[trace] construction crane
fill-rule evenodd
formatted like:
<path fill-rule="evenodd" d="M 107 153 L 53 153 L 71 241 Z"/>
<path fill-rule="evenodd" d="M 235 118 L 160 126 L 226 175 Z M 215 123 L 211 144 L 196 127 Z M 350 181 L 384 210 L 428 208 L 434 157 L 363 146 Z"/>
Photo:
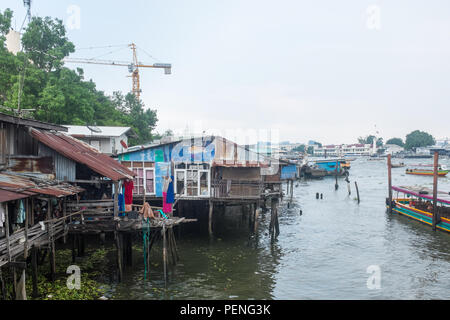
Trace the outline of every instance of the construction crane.
<path fill-rule="evenodd" d="M 164 69 L 165 74 L 171 74 L 171 64 L 163 63 L 154 63 L 153 65 L 149 65 L 143 64 L 138 61 L 137 54 L 137 46 L 133 43 L 129 45 L 133 52 L 133 61 L 131 62 L 104 60 L 91 59 L 73 58 L 68 58 L 64 59 L 64 62 L 72 63 L 89 64 L 109 65 L 118 66 L 124 66 L 128 67 L 128 70 L 131 75 L 132 81 L 132 92 L 134 93 L 138 100 L 140 100 L 140 95 L 142 91 L 140 87 L 140 79 L 139 68 L 157 68 Z"/>

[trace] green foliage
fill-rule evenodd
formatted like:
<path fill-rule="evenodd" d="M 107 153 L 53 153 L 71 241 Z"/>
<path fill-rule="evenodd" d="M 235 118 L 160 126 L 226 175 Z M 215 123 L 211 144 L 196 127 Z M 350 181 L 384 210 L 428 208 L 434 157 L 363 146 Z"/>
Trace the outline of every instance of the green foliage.
<path fill-rule="evenodd" d="M 130 138 L 129 140 L 131 145 L 142 144 L 153 140 L 152 132 L 156 126 L 157 118 L 157 114 L 155 110 L 148 109 L 144 110 L 144 104 L 138 100 L 134 94 L 130 93 L 124 96 L 121 92 L 114 92 L 113 97 L 113 103 L 116 109 L 126 116 L 124 120 L 128 126 L 132 126 L 134 130 L 137 134 L 139 138 Z"/>
<path fill-rule="evenodd" d="M 313 146 L 309 146 L 307 149 L 307 153 L 310 155 L 313 155 L 314 153 L 314 147 Z"/>
<path fill-rule="evenodd" d="M 72 70 L 63 66 L 63 59 L 74 51 L 74 45 L 66 38 L 66 32 L 61 20 L 56 19 L 35 17 L 28 26 L 22 38 L 22 42 L 25 52 L 21 52 L 16 56 L 7 51 L 3 44 L 0 45 L 0 111 L 11 114 L 18 106 L 20 91 L 20 109 L 35 109 L 31 117 L 37 120 L 63 125 L 130 126 L 138 136 L 129 140 L 129 145 L 144 144 L 152 141 L 154 137 L 152 133 L 156 127 L 157 119 L 156 111 L 148 108 L 131 93 L 124 95 L 118 91 L 111 96 L 107 96 L 104 92 L 97 90 L 95 83 L 84 79 L 83 69 Z M 11 22 L 12 12 L 8 8 L 2 15 L 0 11 L 0 43 L 2 36 L 8 32 Z M 22 91 L 20 84 L 23 80 Z"/>
<path fill-rule="evenodd" d="M 39 17 L 33 17 L 26 30 L 22 38 L 22 43 L 26 53 L 33 63 L 41 69 L 49 71 L 62 66 L 62 59 L 75 51 L 75 47 L 73 43 L 69 41 L 66 35 L 66 31 L 62 20 L 47 17 L 43 18 Z"/>
<path fill-rule="evenodd" d="M 6 8 L 2 14 L 0 10 L 0 41 L 3 48 L 4 41 L 6 39 L 4 38 L 9 31 L 10 30 L 13 13 L 8 7 L 7 10 Z"/>
<path fill-rule="evenodd" d="M 48 272 L 48 256 L 42 265 L 38 267 L 38 288 L 40 296 L 36 299 L 41 300 L 90 300 L 97 299 L 105 293 L 97 279 L 107 267 L 107 262 L 106 255 L 111 251 L 103 248 L 99 248 L 94 250 L 89 250 L 86 257 L 76 263 L 80 268 L 81 272 L 81 287 L 79 290 L 75 289 L 71 290 L 67 288 L 67 279 L 69 275 L 66 272 L 68 266 L 73 265 L 72 261 L 71 250 L 65 249 L 56 251 L 56 280 L 53 282 L 49 281 L 45 274 Z M 32 291 L 32 277 L 26 277 L 26 291 L 29 299 L 32 299 L 31 295 Z M 31 274 L 31 270 L 28 270 L 27 274 Z"/>
<path fill-rule="evenodd" d="M 386 143 L 386 144 L 390 144 L 397 145 L 401 147 L 405 146 L 404 145 L 404 143 L 402 139 L 400 138 L 393 138 L 389 139 Z"/>
<path fill-rule="evenodd" d="M 407 135 L 406 137 L 405 148 L 408 150 L 412 150 L 413 148 L 424 147 L 430 146 L 435 144 L 435 140 L 432 135 L 429 134 L 425 132 L 419 130 L 415 130 Z"/>
<path fill-rule="evenodd" d="M 375 138 L 376 138 L 374 135 L 371 135 L 367 136 L 365 138 L 361 137 L 358 138 L 358 143 L 363 144 L 368 144 L 372 145 Z M 379 147 L 383 146 L 383 138 L 378 138 L 376 142 L 376 146 Z"/>

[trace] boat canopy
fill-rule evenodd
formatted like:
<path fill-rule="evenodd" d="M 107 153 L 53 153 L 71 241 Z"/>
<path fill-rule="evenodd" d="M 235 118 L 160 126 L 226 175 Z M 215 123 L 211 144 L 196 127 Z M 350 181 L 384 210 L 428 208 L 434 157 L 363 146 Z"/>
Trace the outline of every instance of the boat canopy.
<path fill-rule="evenodd" d="M 429 200 L 433 200 L 433 190 L 429 188 L 425 187 L 417 186 L 399 186 L 401 187 L 392 186 L 392 190 L 400 192 L 411 195 Z M 450 205 L 450 192 L 438 191 L 438 196 L 437 201 L 445 204 Z"/>

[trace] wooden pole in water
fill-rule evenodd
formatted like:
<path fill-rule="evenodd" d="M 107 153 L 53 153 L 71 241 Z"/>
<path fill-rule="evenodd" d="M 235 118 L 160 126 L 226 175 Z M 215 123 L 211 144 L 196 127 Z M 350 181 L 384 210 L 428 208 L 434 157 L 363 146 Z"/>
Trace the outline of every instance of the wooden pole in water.
<path fill-rule="evenodd" d="M 49 231 L 48 229 L 50 240 L 49 249 L 50 270 L 51 281 L 54 282 L 56 277 L 55 275 L 56 271 L 56 263 L 55 250 L 54 233 L 54 229 L 53 222 L 50 222 L 49 225 Z"/>
<path fill-rule="evenodd" d="M 32 267 L 31 265 L 32 269 L 32 296 L 33 298 L 37 298 L 39 294 L 37 282 L 38 273 L 37 258 L 37 249 L 34 245 L 32 248 L 31 256 L 32 254 Z"/>
<path fill-rule="evenodd" d="M 0 292 L 1 294 L 0 299 L 2 300 L 6 300 L 6 290 L 5 283 L 3 278 L 1 266 L 0 269 Z"/>
<path fill-rule="evenodd" d="M 163 240 L 163 261 L 164 277 L 165 287 L 167 287 L 167 251 L 166 234 L 166 230 L 165 225 L 164 223 L 162 228 Z"/>
<path fill-rule="evenodd" d="M 360 198 L 358 186 L 356 181 L 355 180 L 355 185 L 357 193 L 358 204 L 360 204 Z"/>
<path fill-rule="evenodd" d="M 212 226 L 213 207 L 214 207 L 212 200 L 209 200 L 209 209 L 208 224 L 208 228 L 209 236 L 211 236 L 213 235 Z"/>
<path fill-rule="evenodd" d="M 338 182 L 338 170 L 339 162 L 340 161 L 336 160 L 335 171 L 335 190 L 338 190 L 339 187 Z"/>
<path fill-rule="evenodd" d="M 438 211 L 437 195 L 438 189 L 437 190 L 438 184 L 438 172 L 439 152 L 435 150 L 434 155 L 434 164 L 433 185 L 433 209 L 432 224 L 434 232 L 436 230 L 436 226 L 439 222 Z"/>
<path fill-rule="evenodd" d="M 388 171 L 388 184 L 389 208 L 389 213 L 392 213 L 392 172 L 391 154 L 389 154 L 387 159 Z"/>
<path fill-rule="evenodd" d="M 116 244 L 117 250 L 117 259 L 119 275 L 118 274 L 119 281 L 120 283 L 123 279 L 123 270 L 122 253 L 121 236 L 119 232 L 117 231 L 115 231 Z"/>

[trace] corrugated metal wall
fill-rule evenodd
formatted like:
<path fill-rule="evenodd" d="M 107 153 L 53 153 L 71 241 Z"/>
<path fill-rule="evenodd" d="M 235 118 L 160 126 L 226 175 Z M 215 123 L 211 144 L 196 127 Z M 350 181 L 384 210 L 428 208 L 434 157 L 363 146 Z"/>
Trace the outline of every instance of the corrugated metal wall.
<path fill-rule="evenodd" d="M 53 158 L 53 162 L 55 170 L 55 175 L 57 180 L 66 181 L 76 181 L 76 162 L 73 161 L 61 155 L 52 149 L 41 143 L 39 145 L 39 156 L 49 156 Z"/>

